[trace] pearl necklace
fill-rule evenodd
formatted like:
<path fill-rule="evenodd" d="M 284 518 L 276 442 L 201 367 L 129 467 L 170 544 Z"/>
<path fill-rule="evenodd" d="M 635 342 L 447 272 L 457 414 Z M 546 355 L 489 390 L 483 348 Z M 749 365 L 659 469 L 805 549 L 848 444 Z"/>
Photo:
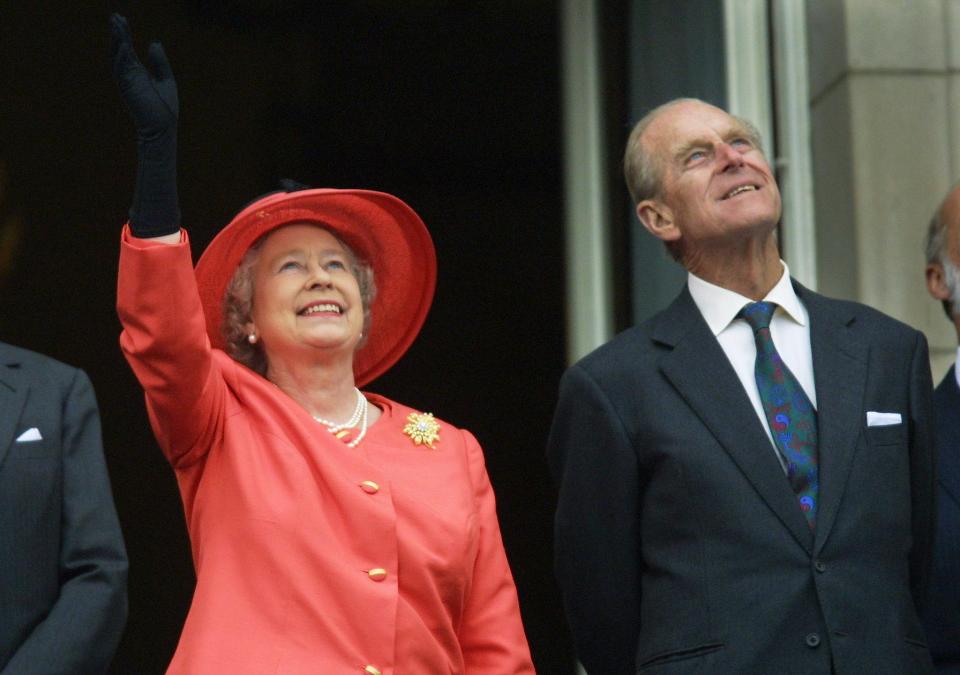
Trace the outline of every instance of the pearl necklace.
<path fill-rule="evenodd" d="M 315 415 L 312 416 L 317 422 L 323 424 L 330 433 L 340 438 L 340 432 L 356 427 L 359 422 L 360 430 L 356 437 L 347 443 L 348 447 L 355 448 L 366 434 L 368 423 L 368 409 L 367 400 L 360 391 L 359 389 L 355 388 L 357 399 L 357 403 L 353 412 L 348 420 L 342 423 L 338 423 L 330 421 Z"/>

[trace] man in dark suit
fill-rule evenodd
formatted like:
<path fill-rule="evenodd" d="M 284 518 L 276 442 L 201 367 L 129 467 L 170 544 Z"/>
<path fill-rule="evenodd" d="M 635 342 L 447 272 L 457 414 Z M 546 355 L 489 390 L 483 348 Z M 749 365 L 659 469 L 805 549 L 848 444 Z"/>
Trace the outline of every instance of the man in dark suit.
<path fill-rule="evenodd" d="M 624 167 L 640 221 L 688 271 L 688 285 L 667 309 L 590 354 L 565 372 L 547 451 L 560 491 L 555 523 L 557 573 L 579 657 L 591 675 L 631 673 L 910 675 L 932 672 L 918 611 L 929 565 L 934 493 L 930 373 L 926 342 L 919 332 L 862 305 L 828 299 L 793 283 L 777 251 L 776 229 L 781 209 L 780 194 L 752 125 L 702 101 L 681 99 L 657 108 L 638 123 L 628 142 Z"/>
<path fill-rule="evenodd" d="M 93 390 L 85 373 L 43 356 L 0 343 L 0 672 L 4 675 L 87 675 L 106 672 L 120 638 L 127 616 L 127 561 L 103 455 L 98 414 Z"/>
<path fill-rule="evenodd" d="M 954 364 L 936 389 L 934 395 L 937 455 L 937 499 L 938 513 L 930 591 L 923 617 L 936 670 L 942 675 L 960 675 L 960 385 L 960 374 Z M 953 189 L 938 208 L 930 223 L 926 244 L 926 278 L 930 295 L 942 302 L 947 316 L 955 326 L 960 341 L 960 215 L 960 187 Z"/>

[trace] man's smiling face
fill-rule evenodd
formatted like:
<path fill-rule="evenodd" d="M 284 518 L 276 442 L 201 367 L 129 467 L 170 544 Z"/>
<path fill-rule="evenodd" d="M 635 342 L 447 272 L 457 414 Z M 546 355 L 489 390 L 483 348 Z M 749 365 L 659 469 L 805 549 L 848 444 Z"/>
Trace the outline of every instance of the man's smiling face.
<path fill-rule="evenodd" d="M 754 131 L 726 112 L 699 101 L 683 101 L 669 108 L 654 119 L 644 133 L 642 140 L 660 166 L 661 188 L 658 197 L 638 203 L 638 214 L 646 225 L 652 213 L 644 207 L 654 204 L 663 229 L 651 229 L 659 238 L 679 241 L 686 255 L 709 244 L 713 240 L 729 241 L 733 238 L 746 237 L 775 228 L 781 213 L 781 200 L 777 185 L 760 147 Z"/>

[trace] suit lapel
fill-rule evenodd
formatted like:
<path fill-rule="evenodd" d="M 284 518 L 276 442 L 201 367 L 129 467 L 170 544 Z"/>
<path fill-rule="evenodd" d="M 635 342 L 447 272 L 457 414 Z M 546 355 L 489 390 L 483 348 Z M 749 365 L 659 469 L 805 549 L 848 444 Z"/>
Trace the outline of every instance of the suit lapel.
<path fill-rule="evenodd" d="M 949 371 L 935 392 L 935 399 L 937 419 L 937 449 L 938 455 L 937 478 L 944 491 L 960 506 L 960 461 L 956 461 L 960 455 L 960 389 L 958 389 L 954 365 Z"/>
<path fill-rule="evenodd" d="M 27 393 L 27 388 L 18 375 L 19 361 L 9 357 L 5 350 L 0 349 L 0 467 L 14 441 Z"/>
<path fill-rule="evenodd" d="M 838 311 L 837 305 L 793 282 L 810 318 L 810 334 L 817 401 L 819 469 L 820 483 L 819 491 L 820 501 L 817 518 L 815 554 L 825 543 L 835 520 L 851 468 L 859 436 L 864 424 L 864 396 L 867 372 L 867 345 L 852 338 L 850 327 L 854 320 L 853 313 Z"/>
<path fill-rule="evenodd" d="M 660 362 L 660 369 L 737 465 L 762 498 L 797 540 L 809 553 L 812 549 L 813 537 L 768 438 L 740 381 L 715 337 L 710 330 L 685 286 L 683 292 L 657 321 L 653 334 L 654 340 L 673 348 Z"/>

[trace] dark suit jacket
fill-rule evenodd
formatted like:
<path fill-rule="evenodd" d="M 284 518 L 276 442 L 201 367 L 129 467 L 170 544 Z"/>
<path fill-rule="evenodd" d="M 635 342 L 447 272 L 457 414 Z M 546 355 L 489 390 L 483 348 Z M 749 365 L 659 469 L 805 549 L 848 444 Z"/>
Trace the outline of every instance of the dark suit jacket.
<path fill-rule="evenodd" d="M 127 562 L 103 456 L 99 420 L 93 391 L 85 373 L 48 358 L 0 343 L 0 672 L 4 675 L 87 675 L 106 672 L 120 637 L 127 616 L 126 588 Z"/>
<path fill-rule="evenodd" d="M 557 573 L 579 656 L 590 674 L 653 673 L 767 674 L 912 675 L 930 672 L 931 664 L 914 601 L 922 595 L 929 565 L 934 487 L 931 419 L 931 384 L 926 343 L 922 334 L 863 305 L 827 299 L 794 284 L 809 313 L 818 410 L 820 502 L 816 532 L 810 530 L 758 418 L 736 374 L 686 289 L 665 311 L 593 352 L 564 373 L 547 453 L 560 489 L 555 525 Z M 903 424 L 880 427 L 866 426 L 866 411 L 901 413 Z"/>
<path fill-rule="evenodd" d="M 933 565 L 929 599 L 923 616 L 937 672 L 946 675 L 960 675 L 960 391 L 957 386 L 953 367 L 936 389 L 934 396 L 936 416 L 936 436 L 938 457 L 937 472 L 938 489 L 937 493 L 938 513 Z"/>

